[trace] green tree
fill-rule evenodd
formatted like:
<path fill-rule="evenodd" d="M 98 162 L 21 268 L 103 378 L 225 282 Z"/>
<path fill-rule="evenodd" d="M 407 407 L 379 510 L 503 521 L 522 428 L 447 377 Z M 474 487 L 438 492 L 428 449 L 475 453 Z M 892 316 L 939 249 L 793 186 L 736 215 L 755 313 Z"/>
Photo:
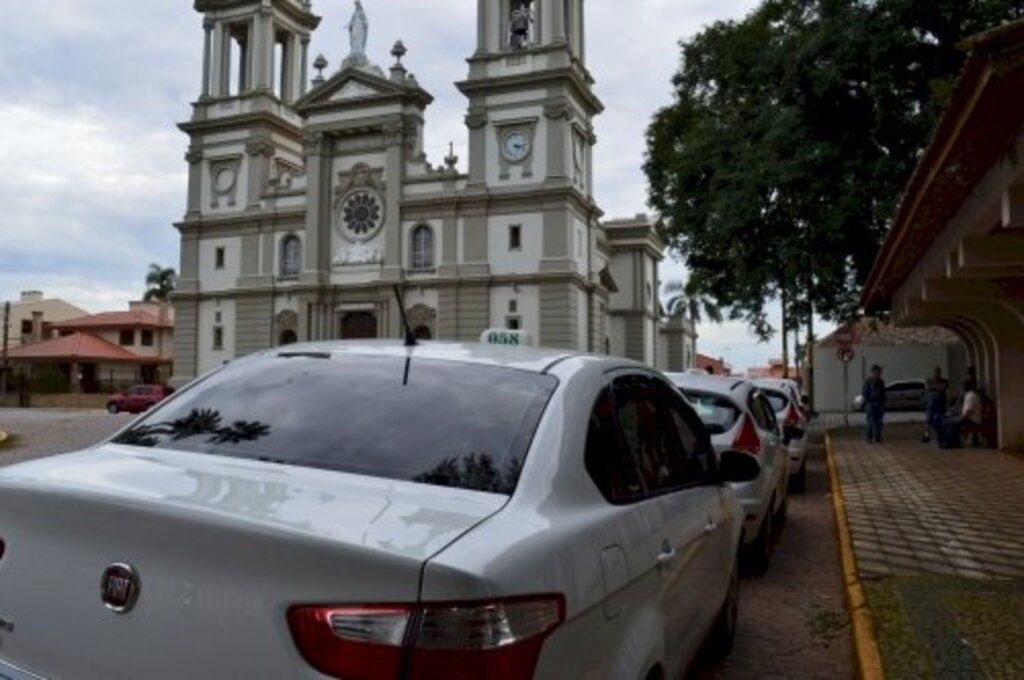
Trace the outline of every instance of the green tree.
<path fill-rule="evenodd" d="M 150 266 L 145 279 L 147 289 L 144 295 L 144 300 L 147 301 L 169 302 L 170 294 L 177 288 L 177 276 L 174 268 L 162 268 L 159 264 L 153 263 Z"/>
<path fill-rule="evenodd" d="M 829 320 L 843 320 L 856 314 L 860 288 L 869 273 L 905 185 L 947 101 L 966 56 L 956 47 L 963 38 L 1024 14 L 1024 0 L 766 0 L 744 20 L 714 23 L 682 46 L 682 66 L 674 78 L 675 103 L 657 113 L 648 130 L 647 173 L 652 206 L 666 218 L 670 243 L 694 274 L 694 293 L 708 295 L 734 319 L 745 319 L 764 340 L 776 333 L 764 310 L 773 299 L 782 299 L 786 331 L 818 312 Z"/>
<path fill-rule="evenodd" d="M 708 296 L 700 294 L 691 282 L 684 283 L 681 279 L 670 279 L 663 284 L 661 292 L 662 305 L 667 315 L 671 317 L 681 316 L 687 319 L 695 326 L 703 322 L 705 318 L 712 323 L 720 323 L 724 320 L 721 311 L 717 305 Z"/>

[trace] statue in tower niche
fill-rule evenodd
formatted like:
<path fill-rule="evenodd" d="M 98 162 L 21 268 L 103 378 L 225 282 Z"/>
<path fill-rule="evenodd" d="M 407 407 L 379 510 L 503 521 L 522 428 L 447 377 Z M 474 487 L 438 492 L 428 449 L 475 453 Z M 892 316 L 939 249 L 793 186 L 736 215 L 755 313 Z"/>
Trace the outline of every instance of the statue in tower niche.
<path fill-rule="evenodd" d="M 512 48 L 517 50 L 524 49 L 529 45 L 533 19 L 532 2 L 529 0 L 524 0 L 516 3 L 512 11 L 510 23 L 510 44 Z"/>
<path fill-rule="evenodd" d="M 351 48 L 350 59 L 357 61 L 365 61 L 366 47 L 368 35 L 369 24 L 367 16 L 360 0 L 355 0 L 355 10 L 352 19 L 348 25 L 348 29 L 350 36 Z"/>

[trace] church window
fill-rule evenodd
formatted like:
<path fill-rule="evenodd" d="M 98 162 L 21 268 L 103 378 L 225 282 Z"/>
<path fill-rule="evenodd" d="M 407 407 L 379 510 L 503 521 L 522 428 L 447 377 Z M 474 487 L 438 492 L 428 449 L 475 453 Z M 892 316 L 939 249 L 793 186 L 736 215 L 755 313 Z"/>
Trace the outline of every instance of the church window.
<path fill-rule="evenodd" d="M 521 330 L 521 321 L 520 317 L 513 317 L 511 316 L 506 318 L 506 328 L 509 330 Z"/>
<path fill-rule="evenodd" d="M 228 91 L 224 94 L 231 95 L 236 95 L 248 90 L 248 69 L 249 55 L 248 44 L 249 28 L 247 24 L 242 24 L 230 27 L 230 39 L 229 52 L 227 58 L 226 69 L 228 76 Z"/>
<path fill-rule="evenodd" d="M 509 46 L 514 49 L 524 49 L 535 42 L 535 24 L 536 18 L 533 0 L 512 0 L 510 5 L 509 24 Z"/>
<path fill-rule="evenodd" d="M 280 276 L 283 278 L 293 278 L 299 276 L 301 267 L 301 241 L 297 235 L 288 235 L 281 241 L 281 253 Z"/>
<path fill-rule="evenodd" d="M 516 314 L 518 311 L 518 304 L 517 300 L 509 300 L 509 314 Z"/>
<path fill-rule="evenodd" d="M 224 346 L 224 336 L 223 327 L 219 326 L 215 326 L 213 329 L 213 335 L 212 350 L 223 350 Z"/>
<path fill-rule="evenodd" d="M 345 229 L 355 238 L 367 238 L 377 231 L 382 221 L 383 211 L 379 199 L 375 194 L 365 191 L 357 191 L 348 196 L 344 201 L 341 210 L 341 218 Z"/>
<path fill-rule="evenodd" d="M 419 225 L 412 231 L 412 269 L 430 269 L 434 267 L 434 240 L 433 231 L 428 225 Z"/>
<path fill-rule="evenodd" d="M 218 247 L 215 251 L 215 269 L 225 269 L 226 250 L 224 247 Z"/>
<path fill-rule="evenodd" d="M 522 250 L 522 229 L 521 225 L 511 225 L 509 229 L 509 251 Z"/>

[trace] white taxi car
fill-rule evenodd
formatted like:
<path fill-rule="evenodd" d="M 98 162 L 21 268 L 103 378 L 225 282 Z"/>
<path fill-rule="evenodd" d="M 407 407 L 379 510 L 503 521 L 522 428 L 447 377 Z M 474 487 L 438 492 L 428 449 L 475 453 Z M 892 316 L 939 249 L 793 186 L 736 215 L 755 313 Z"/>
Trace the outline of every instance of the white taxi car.
<path fill-rule="evenodd" d="M 754 383 L 770 403 L 783 430 L 784 439 L 790 458 L 790 487 L 795 492 L 805 492 L 806 486 L 807 420 L 799 401 L 799 390 L 794 381 L 783 379 L 757 379 Z"/>
<path fill-rule="evenodd" d="M 184 389 L 109 441 L 89 450 L 0 470 L 0 678 L 72 678 L 76 680 L 272 678 L 611 678 L 680 677 L 708 637 L 722 650 L 730 646 L 737 618 L 737 556 L 744 516 L 727 481 L 751 480 L 759 470 L 746 455 L 726 453 L 717 464 L 708 434 L 690 407 L 660 374 L 627 361 L 521 348 L 434 343 L 408 348 L 396 343 L 296 345 L 238 360 Z"/>
<path fill-rule="evenodd" d="M 745 537 L 751 566 L 757 571 L 765 571 L 772 555 L 776 531 L 785 520 L 788 500 L 789 458 L 782 432 L 769 401 L 751 381 L 741 378 L 686 374 L 669 374 L 669 378 L 694 406 L 709 432 L 716 451 L 742 451 L 755 458 L 761 466 L 761 473 L 753 480 L 733 485 L 745 513 L 746 526 Z"/>

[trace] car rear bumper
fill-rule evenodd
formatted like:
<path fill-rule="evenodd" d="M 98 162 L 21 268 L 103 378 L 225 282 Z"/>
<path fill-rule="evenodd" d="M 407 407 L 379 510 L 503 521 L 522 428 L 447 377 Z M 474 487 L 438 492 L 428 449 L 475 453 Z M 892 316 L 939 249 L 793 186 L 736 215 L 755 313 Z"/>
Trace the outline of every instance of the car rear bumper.
<path fill-rule="evenodd" d="M 789 471 L 790 477 L 799 474 L 804 462 L 806 456 L 807 438 L 806 436 L 791 441 L 787 449 L 790 462 Z"/>
<path fill-rule="evenodd" d="M 0 658 L 0 680 L 46 680 L 43 677 L 29 672 L 5 661 Z"/>

